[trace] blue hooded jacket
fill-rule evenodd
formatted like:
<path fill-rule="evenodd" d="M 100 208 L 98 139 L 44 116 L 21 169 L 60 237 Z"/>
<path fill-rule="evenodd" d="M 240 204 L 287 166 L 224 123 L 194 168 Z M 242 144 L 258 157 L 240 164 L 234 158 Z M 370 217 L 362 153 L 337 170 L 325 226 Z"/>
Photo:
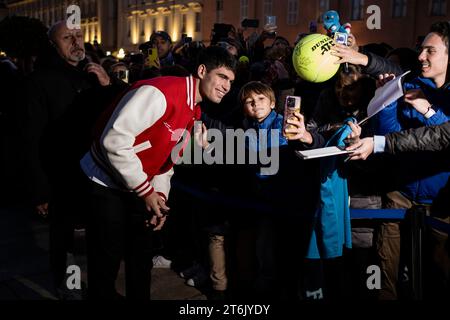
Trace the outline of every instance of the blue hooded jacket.
<path fill-rule="evenodd" d="M 430 78 L 417 77 L 409 83 L 404 84 L 405 91 L 413 89 L 421 89 L 424 93 L 428 101 L 432 104 L 436 114 L 427 119 L 409 104 L 400 99 L 383 109 L 375 118 L 377 128 L 375 133 L 379 135 L 384 135 L 388 133 L 426 126 L 431 126 L 443 124 L 450 120 L 450 101 L 449 99 L 450 89 L 439 90 Z M 403 188 L 399 190 L 406 196 L 414 202 L 430 204 L 438 193 L 446 184 L 450 176 L 450 172 L 442 172 L 405 184 Z"/>
<path fill-rule="evenodd" d="M 351 248 L 352 246 L 348 186 L 346 177 L 342 170 L 344 158 L 340 156 L 321 158 L 321 172 L 320 205 L 315 213 L 313 230 L 306 258 L 312 259 L 327 258 L 334 258 L 342 256 L 343 252 L 343 247 Z M 345 146 L 344 140 L 352 131 L 350 127 L 346 124 L 338 130 L 332 138 L 328 141 L 327 146 Z M 349 118 L 344 123 L 356 120 Z"/>

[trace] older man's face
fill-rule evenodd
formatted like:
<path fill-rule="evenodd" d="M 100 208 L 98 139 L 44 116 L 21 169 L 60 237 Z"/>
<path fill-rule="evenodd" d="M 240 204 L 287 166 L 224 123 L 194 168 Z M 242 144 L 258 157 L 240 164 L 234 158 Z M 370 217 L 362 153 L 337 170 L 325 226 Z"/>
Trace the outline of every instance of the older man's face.
<path fill-rule="evenodd" d="M 60 56 L 70 64 L 75 66 L 81 61 L 85 58 L 85 54 L 83 34 L 81 29 L 68 29 L 66 25 L 62 24 L 55 33 L 53 41 Z"/>

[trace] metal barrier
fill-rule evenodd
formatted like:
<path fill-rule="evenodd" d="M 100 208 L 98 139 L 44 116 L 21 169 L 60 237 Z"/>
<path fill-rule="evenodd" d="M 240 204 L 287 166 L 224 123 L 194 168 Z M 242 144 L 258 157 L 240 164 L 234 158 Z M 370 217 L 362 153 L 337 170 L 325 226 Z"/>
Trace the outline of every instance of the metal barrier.
<path fill-rule="evenodd" d="M 410 233 L 408 239 L 410 248 L 409 263 L 411 275 L 411 298 L 414 300 L 422 300 L 423 296 L 423 243 L 425 231 L 425 226 L 427 225 L 439 231 L 446 233 L 450 235 L 450 225 L 435 218 L 427 215 L 427 211 L 425 207 L 421 206 L 415 206 L 409 210 L 401 209 L 351 209 L 351 219 L 376 219 L 387 220 L 391 219 L 396 220 L 403 220 L 407 223 Z"/>

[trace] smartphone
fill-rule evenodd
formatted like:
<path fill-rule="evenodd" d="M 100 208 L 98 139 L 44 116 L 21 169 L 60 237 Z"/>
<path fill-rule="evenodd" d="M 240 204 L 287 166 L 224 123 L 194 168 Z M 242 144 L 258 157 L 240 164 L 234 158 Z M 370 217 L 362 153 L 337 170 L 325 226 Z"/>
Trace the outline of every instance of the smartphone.
<path fill-rule="evenodd" d="M 192 42 L 192 37 L 185 37 L 184 39 L 184 43 L 187 44 Z"/>
<path fill-rule="evenodd" d="M 148 48 L 148 55 L 146 61 L 146 66 L 151 68 L 154 67 L 159 68 L 159 63 L 157 62 L 158 58 L 158 53 L 156 48 Z"/>
<path fill-rule="evenodd" d="M 297 96 L 287 96 L 285 101 L 284 114 L 284 121 L 283 132 L 284 136 L 288 138 L 294 136 L 294 134 L 286 134 L 284 130 L 292 128 L 293 126 L 289 124 L 287 124 L 287 120 L 298 120 L 298 118 L 293 114 L 296 113 L 300 113 L 301 107 L 301 97 Z"/>
<path fill-rule="evenodd" d="M 129 70 L 121 70 L 117 72 L 117 78 L 125 82 L 125 83 L 129 83 Z"/>
<path fill-rule="evenodd" d="M 346 33 L 340 32 L 336 32 L 334 36 L 334 39 L 336 43 L 341 44 L 347 46 L 348 46 L 348 34 Z M 348 72 L 348 63 L 345 63 L 344 68 L 344 70 L 347 74 Z"/>
<path fill-rule="evenodd" d="M 348 34 L 346 33 L 340 32 L 336 32 L 334 36 L 334 39 L 336 43 L 342 44 L 347 46 L 348 44 Z"/>

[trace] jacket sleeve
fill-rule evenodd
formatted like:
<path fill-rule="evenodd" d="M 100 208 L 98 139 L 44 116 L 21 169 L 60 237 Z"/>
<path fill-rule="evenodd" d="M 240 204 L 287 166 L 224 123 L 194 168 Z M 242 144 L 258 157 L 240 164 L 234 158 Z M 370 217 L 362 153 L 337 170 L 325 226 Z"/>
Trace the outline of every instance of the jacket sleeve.
<path fill-rule="evenodd" d="M 172 177 L 174 173 L 174 169 L 172 167 L 172 169 L 168 171 L 163 174 L 154 176 L 151 182 L 151 184 L 155 191 L 159 194 L 167 201 L 168 199 L 171 186 L 170 182 Z"/>
<path fill-rule="evenodd" d="M 146 85 L 129 92 L 122 98 L 107 125 L 101 137 L 101 144 L 103 151 L 110 163 L 113 169 L 117 171 L 129 189 L 137 193 L 139 196 L 144 198 L 152 193 L 155 189 L 150 185 L 149 176 L 143 171 L 143 166 L 134 149 L 135 138 L 156 123 L 165 113 L 167 105 L 164 95 L 157 88 Z"/>
<path fill-rule="evenodd" d="M 368 57 L 368 65 L 362 70 L 366 73 L 377 79 L 380 74 L 391 73 L 395 74 L 397 76 L 402 74 L 403 72 L 400 66 L 388 60 L 373 53 L 369 52 L 364 52 Z"/>
<path fill-rule="evenodd" d="M 438 126 L 430 127 L 423 127 L 400 132 L 391 133 L 386 136 L 385 152 L 392 154 L 396 154 L 401 152 L 420 151 L 439 151 L 449 149 L 450 145 L 450 122 Z"/>

